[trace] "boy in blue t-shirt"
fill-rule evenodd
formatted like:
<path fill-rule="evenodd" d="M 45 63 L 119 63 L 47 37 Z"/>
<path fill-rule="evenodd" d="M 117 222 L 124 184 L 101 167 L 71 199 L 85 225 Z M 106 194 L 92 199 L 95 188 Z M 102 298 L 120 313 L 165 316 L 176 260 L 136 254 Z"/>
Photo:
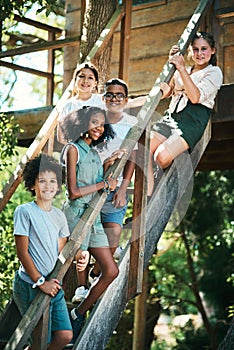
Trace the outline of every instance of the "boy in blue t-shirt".
<path fill-rule="evenodd" d="M 58 258 L 59 253 L 63 248 L 69 235 L 69 230 L 65 216 L 61 210 L 52 205 L 53 198 L 61 191 L 62 181 L 62 168 L 53 158 L 41 153 L 38 157 L 28 161 L 23 172 L 23 177 L 26 187 L 35 197 L 35 201 L 20 205 L 16 209 L 14 215 L 14 232 L 17 255 L 21 263 L 19 270 L 15 274 L 13 285 L 13 297 L 22 315 L 24 314 L 36 296 L 39 288 L 44 293 L 51 296 L 48 336 L 48 345 L 47 349 L 59 350 L 64 348 L 68 344 L 72 338 L 73 334 L 68 312 L 62 288 L 59 280 L 55 279 L 48 279 L 47 277 L 53 270 Z"/>

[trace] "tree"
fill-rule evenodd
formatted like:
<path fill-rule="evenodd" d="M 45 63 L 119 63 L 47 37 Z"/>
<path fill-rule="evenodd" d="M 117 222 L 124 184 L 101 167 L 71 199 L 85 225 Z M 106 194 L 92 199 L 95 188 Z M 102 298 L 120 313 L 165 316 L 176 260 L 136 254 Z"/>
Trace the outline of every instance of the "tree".
<path fill-rule="evenodd" d="M 80 50 L 80 58 L 81 64 L 85 60 L 88 54 L 94 45 L 94 44 L 99 37 L 101 32 L 105 27 L 108 22 L 116 9 L 116 0 L 109 0 L 111 1 L 100 0 L 98 1 L 92 0 L 84 2 L 86 3 L 83 22 L 82 31 Z M 99 69 L 100 77 L 100 82 L 101 84 L 106 81 L 110 74 L 110 69 L 112 46 L 112 38 L 108 44 L 106 48 L 96 57 L 94 62 Z"/>
<path fill-rule="evenodd" d="M 57 13 L 59 9 L 63 9 L 64 5 L 63 1 L 53 0 L 40 0 L 36 1 L 24 0 L 17 1 L 13 0 L 2 0 L 0 16 L 0 21 L 4 21 L 5 19 L 10 17 L 15 14 L 18 14 L 23 16 L 25 12 L 32 8 L 32 7 L 36 2 L 40 6 L 38 10 L 38 13 L 45 10 L 47 15 L 49 15 L 49 13 L 53 12 Z"/>

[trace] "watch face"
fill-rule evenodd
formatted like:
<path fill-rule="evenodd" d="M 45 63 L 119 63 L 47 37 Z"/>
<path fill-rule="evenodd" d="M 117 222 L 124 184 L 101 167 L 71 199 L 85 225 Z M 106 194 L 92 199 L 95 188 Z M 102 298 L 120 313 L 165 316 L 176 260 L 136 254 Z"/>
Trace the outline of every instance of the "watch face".
<path fill-rule="evenodd" d="M 45 278 L 43 276 L 37 281 L 37 285 L 40 285 L 44 283 L 45 282 Z"/>

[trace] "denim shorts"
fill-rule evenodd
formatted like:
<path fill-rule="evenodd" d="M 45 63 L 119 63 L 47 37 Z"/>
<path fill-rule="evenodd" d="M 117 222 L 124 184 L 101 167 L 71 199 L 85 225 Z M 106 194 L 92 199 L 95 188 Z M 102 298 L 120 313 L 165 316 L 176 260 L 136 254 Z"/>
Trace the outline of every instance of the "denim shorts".
<path fill-rule="evenodd" d="M 70 321 L 67 307 L 66 302 L 64 297 L 64 293 L 61 288 L 55 297 L 51 298 L 50 305 L 50 311 L 48 327 L 48 344 L 52 342 L 53 336 L 53 332 L 60 330 L 72 330 L 72 327 Z M 26 282 L 20 278 L 18 270 L 16 272 L 14 277 L 13 286 L 13 297 L 16 304 L 22 316 L 26 312 L 28 308 L 36 296 L 38 292 L 38 288 L 33 289 L 31 284 Z"/>
<path fill-rule="evenodd" d="M 93 224 L 86 234 L 84 239 L 80 246 L 80 250 L 88 250 L 88 248 L 109 247 L 109 243 L 101 221 L 101 217 L 99 213 Z M 71 234 L 74 229 L 80 220 L 88 205 L 82 205 L 75 201 L 70 203 L 65 203 L 63 207 L 63 211 L 67 219 L 68 225 Z"/>
<path fill-rule="evenodd" d="M 127 208 L 127 203 L 125 206 L 117 208 L 114 207 L 112 203 L 114 194 L 117 192 L 115 191 L 111 191 L 110 195 L 109 193 L 104 204 L 101 211 L 101 219 L 102 223 L 112 222 L 115 223 L 119 224 L 122 228 L 123 224 L 124 216 L 125 216 Z M 128 198 L 126 195 L 126 200 L 128 203 Z"/>

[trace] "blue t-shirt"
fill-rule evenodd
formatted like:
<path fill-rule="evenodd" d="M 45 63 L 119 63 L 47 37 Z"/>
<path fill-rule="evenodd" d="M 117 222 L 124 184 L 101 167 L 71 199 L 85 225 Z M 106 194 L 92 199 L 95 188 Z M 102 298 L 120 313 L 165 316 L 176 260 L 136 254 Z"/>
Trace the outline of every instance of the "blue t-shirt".
<path fill-rule="evenodd" d="M 59 209 L 53 206 L 50 211 L 44 211 L 34 202 L 28 202 L 30 203 L 23 204 L 17 207 L 14 214 L 14 235 L 20 235 L 29 237 L 28 251 L 38 271 L 45 277 L 52 272 L 58 258 L 59 251 L 58 250 L 58 238 L 69 237 L 69 231 L 66 218 L 63 212 Z M 32 284 L 33 282 L 21 264 L 19 271 L 20 277 L 25 281 Z"/>

